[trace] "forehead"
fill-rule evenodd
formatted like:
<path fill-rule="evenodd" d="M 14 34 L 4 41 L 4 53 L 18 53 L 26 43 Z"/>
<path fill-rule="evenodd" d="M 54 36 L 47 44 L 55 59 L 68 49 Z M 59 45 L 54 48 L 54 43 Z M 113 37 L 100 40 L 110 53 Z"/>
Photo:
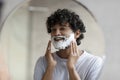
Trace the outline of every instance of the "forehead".
<path fill-rule="evenodd" d="M 56 24 L 52 27 L 50 28 L 62 27 L 69 27 L 70 29 L 70 24 L 68 23 L 64 23 L 60 24 L 58 23 Z"/>

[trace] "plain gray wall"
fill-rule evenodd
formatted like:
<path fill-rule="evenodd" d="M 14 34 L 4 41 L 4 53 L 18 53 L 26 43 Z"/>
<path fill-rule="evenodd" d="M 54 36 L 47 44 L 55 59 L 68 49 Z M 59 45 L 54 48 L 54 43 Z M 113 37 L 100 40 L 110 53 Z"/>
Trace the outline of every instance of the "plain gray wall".
<path fill-rule="evenodd" d="M 120 50 L 120 36 L 119 38 L 120 30 L 120 0 L 78 0 L 80 1 L 84 4 L 90 9 L 97 19 L 99 24 L 101 25 L 101 27 L 103 30 L 105 38 L 106 46 L 106 54 L 107 58 L 105 63 L 105 67 L 104 67 L 102 75 L 100 80 L 120 80 L 120 73 L 119 75 L 120 67 L 120 52 L 119 54 Z"/>

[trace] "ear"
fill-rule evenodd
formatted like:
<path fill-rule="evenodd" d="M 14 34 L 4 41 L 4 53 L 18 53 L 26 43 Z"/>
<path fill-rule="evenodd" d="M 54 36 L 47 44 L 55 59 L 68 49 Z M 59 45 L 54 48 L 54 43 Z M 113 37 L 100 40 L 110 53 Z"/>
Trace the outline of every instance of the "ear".
<path fill-rule="evenodd" d="M 75 33 L 75 39 L 77 39 L 81 34 L 80 30 L 77 30 Z"/>

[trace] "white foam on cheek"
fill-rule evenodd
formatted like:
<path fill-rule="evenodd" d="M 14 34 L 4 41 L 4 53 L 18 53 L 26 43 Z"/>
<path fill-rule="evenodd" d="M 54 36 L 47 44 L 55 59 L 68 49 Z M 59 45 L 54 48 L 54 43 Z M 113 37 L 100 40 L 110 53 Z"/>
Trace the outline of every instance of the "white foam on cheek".
<path fill-rule="evenodd" d="M 64 35 L 63 37 L 65 37 L 65 40 L 63 41 L 54 41 L 54 37 L 51 38 L 51 40 L 55 48 L 61 50 L 59 49 L 64 49 L 70 45 L 71 41 L 75 41 L 74 37 L 74 33 L 72 33 L 71 32 L 70 37 L 66 38 Z"/>

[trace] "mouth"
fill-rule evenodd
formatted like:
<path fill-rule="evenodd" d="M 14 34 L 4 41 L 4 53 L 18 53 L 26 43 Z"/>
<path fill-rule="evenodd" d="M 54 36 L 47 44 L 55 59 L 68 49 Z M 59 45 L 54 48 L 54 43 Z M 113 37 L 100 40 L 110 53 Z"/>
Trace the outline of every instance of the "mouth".
<path fill-rule="evenodd" d="M 53 41 L 62 41 L 66 39 L 63 37 L 57 37 L 53 39 L 55 40 Z"/>

